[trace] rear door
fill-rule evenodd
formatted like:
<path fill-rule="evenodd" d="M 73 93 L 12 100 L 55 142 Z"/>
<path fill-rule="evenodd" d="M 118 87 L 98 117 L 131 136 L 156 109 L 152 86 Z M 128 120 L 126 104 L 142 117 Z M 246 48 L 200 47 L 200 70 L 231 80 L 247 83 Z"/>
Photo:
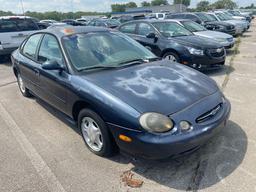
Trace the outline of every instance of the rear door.
<path fill-rule="evenodd" d="M 0 22 L 0 38 L 1 46 L 3 49 L 14 48 L 18 48 L 19 46 L 25 39 L 27 37 L 31 34 L 37 30 L 38 30 L 38 26 L 30 19 L 23 19 L 15 18 L 12 18 L 8 19 L 1 19 Z"/>
<path fill-rule="evenodd" d="M 40 65 L 38 64 L 36 60 L 36 56 L 39 44 L 41 39 L 43 35 L 41 34 L 35 34 L 30 37 L 25 43 L 22 47 L 21 52 L 22 53 L 18 62 L 19 70 L 21 77 L 22 75 L 23 80 L 25 83 L 26 87 L 34 93 L 38 95 L 39 93 L 40 80 L 39 79 L 39 69 Z"/>

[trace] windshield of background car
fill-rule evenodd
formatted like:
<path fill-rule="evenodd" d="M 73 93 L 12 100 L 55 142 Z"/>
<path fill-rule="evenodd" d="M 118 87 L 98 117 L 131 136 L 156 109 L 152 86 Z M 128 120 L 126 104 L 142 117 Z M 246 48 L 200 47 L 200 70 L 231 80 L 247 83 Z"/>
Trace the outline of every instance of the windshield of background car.
<path fill-rule="evenodd" d="M 210 14 L 206 14 L 207 18 L 209 18 L 209 21 L 218 21 L 216 17 L 215 16 Z"/>
<path fill-rule="evenodd" d="M 193 35 L 192 33 L 180 25 L 176 23 L 172 22 L 155 22 L 157 23 L 153 23 L 153 24 L 164 37 L 171 37 L 188 36 Z"/>
<path fill-rule="evenodd" d="M 206 31 L 207 29 L 205 28 L 201 25 L 195 22 L 191 21 L 181 21 L 181 22 L 185 28 L 192 32 Z"/>
<path fill-rule="evenodd" d="M 201 20 L 205 22 L 209 22 L 209 21 L 205 14 L 201 13 L 195 13 Z"/>
<path fill-rule="evenodd" d="M 220 20 L 224 21 L 228 20 L 232 20 L 232 17 L 230 17 L 227 15 L 223 13 L 216 13 L 216 14 L 220 19 Z"/>
<path fill-rule="evenodd" d="M 122 24 L 117 20 L 113 19 L 109 19 L 111 20 L 107 20 L 108 25 L 114 26 L 118 26 Z"/>
<path fill-rule="evenodd" d="M 108 67 L 115 66 L 119 66 L 123 63 L 138 59 L 151 59 L 157 57 L 147 49 L 129 37 L 121 33 L 117 32 L 91 32 L 89 33 L 85 33 L 75 34 L 68 36 L 63 37 L 62 41 L 69 58 L 74 67 L 79 71 L 87 68 L 91 68 L 95 66 L 104 66 Z"/>

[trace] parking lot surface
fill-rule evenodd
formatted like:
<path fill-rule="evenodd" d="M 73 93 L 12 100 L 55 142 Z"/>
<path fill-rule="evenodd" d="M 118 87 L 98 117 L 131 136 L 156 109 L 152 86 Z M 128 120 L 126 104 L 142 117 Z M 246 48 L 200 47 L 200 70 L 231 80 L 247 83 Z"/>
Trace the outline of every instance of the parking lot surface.
<path fill-rule="evenodd" d="M 251 29 L 238 39 L 235 48 L 229 51 L 225 69 L 205 73 L 213 78 L 222 88 L 227 98 L 231 101 L 232 107 L 231 116 L 226 128 L 203 147 L 194 153 L 187 156 L 159 161 L 150 161 L 132 157 L 124 154 L 120 154 L 112 158 L 102 158 L 92 154 L 85 146 L 78 130 L 63 117 L 60 113 L 36 98 L 28 99 L 23 97 L 20 93 L 12 71 L 10 61 L 1 61 L 0 68 L 0 192 L 28 192 L 32 191 L 39 192 L 73 192 L 91 191 L 95 192 L 134 191 L 160 192 L 175 191 L 247 191 L 245 192 L 256 191 L 256 134 L 255 130 L 256 104 L 256 23 L 254 20 Z M 123 183 L 122 175 L 131 172 L 134 178 L 143 181 L 142 187 L 132 188 Z"/>

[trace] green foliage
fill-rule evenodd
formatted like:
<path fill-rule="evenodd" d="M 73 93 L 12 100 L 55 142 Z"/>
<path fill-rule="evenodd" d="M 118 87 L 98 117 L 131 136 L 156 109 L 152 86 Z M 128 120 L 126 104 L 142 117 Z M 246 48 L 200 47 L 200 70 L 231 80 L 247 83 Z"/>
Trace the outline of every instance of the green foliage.
<path fill-rule="evenodd" d="M 106 15 L 107 13 L 88 12 L 80 12 L 82 11 L 71 13 L 73 12 L 69 12 L 65 13 L 55 11 L 51 12 L 43 12 L 45 13 L 37 12 L 32 12 L 28 11 L 24 14 L 27 16 L 33 17 L 37 18 L 41 20 L 46 19 L 52 19 L 58 21 L 60 21 L 64 19 L 74 19 L 81 18 L 81 16 L 98 15 Z M 0 11 L 0 16 L 7 16 L 16 15 L 11 12 L 6 12 Z"/>
<path fill-rule="evenodd" d="M 200 1 L 197 5 L 197 11 L 208 11 L 210 7 L 210 2 L 205 0 Z"/>
<path fill-rule="evenodd" d="M 143 1 L 141 4 L 142 7 L 146 7 L 151 5 L 151 3 L 146 1 Z"/>
<path fill-rule="evenodd" d="M 124 4 L 119 4 L 115 3 L 117 4 L 112 4 L 111 6 L 112 12 L 124 12 L 126 7 L 126 5 Z"/>
<path fill-rule="evenodd" d="M 138 5 L 134 2 L 129 2 L 125 4 L 117 4 L 119 3 L 113 4 L 111 6 L 112 12 L 125 12 L 125 9 L 128 8 L 136 8 L 137 6 Z"/>
<path fill-rule="evenodd" d="M 9 16 L 14 15 L 12 12 L 8 11 L 9 12 L 0 11 L 0 16 Z"/>
<path fill-rule="evenodd" d="M 182 4 L 188 7 L 190 4 L 190 0 L 174 0 L 174 4 Z"/>
<path fill-rule="evenodd" d="M 129 2 L 126 4 L 126 8 L 136 8 L 137 6 L 138 5 L 134 2 Z"/>
<path fill-rule="evenodd" d="M 212 7 L 215 9 L 233 9 L 238 7 L 236 3 L 231 0 L 220 0 L 216 1 L 216 2 L 212 4 Z"/>
<path fill-rule="evenodd" d="M 151 3 L 152 6 L 167 5 L 168 5 L 168 1 L 166 0 L 152 0 Z"/>

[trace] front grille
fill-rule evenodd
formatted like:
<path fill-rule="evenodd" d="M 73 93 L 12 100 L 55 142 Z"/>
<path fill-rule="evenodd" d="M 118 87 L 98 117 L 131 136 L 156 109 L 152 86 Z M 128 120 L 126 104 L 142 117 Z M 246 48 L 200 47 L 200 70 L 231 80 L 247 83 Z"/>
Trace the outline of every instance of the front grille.
<path fill-rule="evenodd" d="M 203 114 L 196 119 L 197 124 L 198 123 L 201 123 L 206 121 L 212 118 L 217 115 L 219 111 L 220 111 L 222 107 L 222 103 L 221 103 L 209 111 Z"/>
<path fill-rule="evenodd" d="M 216 49 L 208 49 L 207 51 L 209 56 L 214 57 L 223 57 L 225 54 L 225 49 L 223 48 L 218 48 Z"/>

